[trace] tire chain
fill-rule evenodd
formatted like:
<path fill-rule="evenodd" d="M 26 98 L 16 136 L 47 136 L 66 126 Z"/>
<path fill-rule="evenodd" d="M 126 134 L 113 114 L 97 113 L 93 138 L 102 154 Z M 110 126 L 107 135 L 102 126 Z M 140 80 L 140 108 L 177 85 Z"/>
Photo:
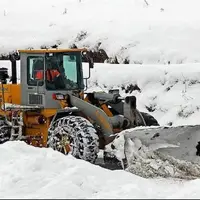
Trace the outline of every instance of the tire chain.
<path fill-rule="evenodd" d="M 11 135 L 10 130 L 12 128 L 7 125 L 6 124 L 4 120 L 5 119 L 0 119 L 0 144 L 2 144 L 10 140 Z"/>
<path fill-rule="evenodd" d="M 55 121 L 49 129 L 49 143 L 48 141 L 49 146 L 55 150 L 59 149 L 56 147 L 60 144 L 59 143 L 60 138 L 64 135 L 68 136 L 71 142 L 73 142 L 73 145 L 71 145 L 72 150 L 71 154 L 77 158 L 89 161 L 89 162 L 93 162 L 96 160 L 98 151 L 98 137 L 94 128 L 89 122 L 89 121 L 84 118 L 77 116 L 68 116 L 59 119 Z M 56 145 L 55 141 L 57 141 Z"/>

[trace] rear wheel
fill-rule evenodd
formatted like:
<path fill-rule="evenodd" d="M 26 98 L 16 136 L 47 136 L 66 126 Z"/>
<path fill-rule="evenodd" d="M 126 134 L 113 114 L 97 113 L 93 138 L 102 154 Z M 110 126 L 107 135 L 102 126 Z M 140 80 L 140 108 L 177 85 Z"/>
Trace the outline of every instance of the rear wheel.
<path fill-rule="evenodd" d="M 136 109 L 135 111 L 136 117 L 136 126 L 159 126 L 159 124 L 157 120 L 151 115 L 147 113 L 143 112 L 141 112 Z"/>
<path fill-rule="evenodd" d="M 0 116 L 0 144 L 2 144 L 10 140 L 11 134 L 11 127 L 6 124 L 5 121 L 4 117 L 2 116 Z"/>
<path fill-rule="evenodd" d="M 146 126 L 159 126 L 159 124 L 157 120 L 151 115 L 147 113 L 143 112 L 140 112 L 146 124 Z"/>
<path fill-rule="evenodd" d="M 93 163 L 96 161 L 98 155 L 97 155 L 99 151 L 99 147 L 98 136 L 95 129 L 91 123 L 86 119 L 82 117 L 78 116 L 67 116 L 56 120 L 51 126 L 49 129 L 49 132 L 47 146 L 62 153 L 66 154 L 70 154 L 75 157 L 79 159 L 82 159 L 90 162 Z"/>
<path fill-rule="evenodd" d="M 142 114 L 139 110 L 135 109 L 135 118 L 136 116 L 135 121 L 135 125 L 138 126 L 146 126 L 146 122 Z"/>

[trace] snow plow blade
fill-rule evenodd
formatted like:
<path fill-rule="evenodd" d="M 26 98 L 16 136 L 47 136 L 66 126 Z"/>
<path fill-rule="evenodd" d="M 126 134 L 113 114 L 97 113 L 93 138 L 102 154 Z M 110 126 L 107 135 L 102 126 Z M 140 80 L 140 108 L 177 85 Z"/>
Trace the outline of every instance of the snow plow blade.
<path fill-rule="evenodd" d="M 191 179 L 200 178 L 200 125 L 188 126 L 166 127 L 139 127 L 121 132 L 112 143 L 107 146 L 105 151 L 112 155 L 120 161 L 122 166 L 125 170 L 135 174 L 146 178 L 161 177 L 169 177 L 185 179 Z"/>

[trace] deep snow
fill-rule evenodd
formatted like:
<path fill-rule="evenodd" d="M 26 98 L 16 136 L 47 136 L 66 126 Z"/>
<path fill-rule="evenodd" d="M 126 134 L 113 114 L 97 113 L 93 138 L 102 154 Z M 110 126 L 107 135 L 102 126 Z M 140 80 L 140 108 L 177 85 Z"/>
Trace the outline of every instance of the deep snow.
<path fill-rule="evenodd" d="M 29 146 L 22 142 L 8 142 L 0 146 L 0 198 L 51 198 L 100 198 L 171 198 L 198 198 L 200 195 L 199 188 L 200 180 L 188 181 L 173 180 L 153 179 L 145 179 L 121 170 L 115 171 L 111 171 L 81 160 L 78 160 L 70 156 L 66 156 L 50 149 L 42 149 Z"/>
<path fill-rule="evenodd" d="M 67 47 L 75 43 L 79 47 L 87 47 L 94 49 L 100 44 L 100 48 L 104 49 L 107 53 L 109 57 L 117 57 L 118 61 L 122 62 L 127 58 L 132 63 L 142 63 L 146 64 L 153 63 L 179 63 L 200 62 L 200 42 L 199 38 L 200 28 L 199 22 L 200 18 L 199 13 L 200 0 L 147 0 L 149 6 L 146 5 L 144 0 L 58 0 L 50 0 L 46 1 L 37 0 L 33 1 L 21 0 L 1 0 L 0 3 L 0 53 L 7 53 L 16 49 L 33 47 L 38 48 L 42 46 L 48 46 L 60 43 L 60 47 Z"/>

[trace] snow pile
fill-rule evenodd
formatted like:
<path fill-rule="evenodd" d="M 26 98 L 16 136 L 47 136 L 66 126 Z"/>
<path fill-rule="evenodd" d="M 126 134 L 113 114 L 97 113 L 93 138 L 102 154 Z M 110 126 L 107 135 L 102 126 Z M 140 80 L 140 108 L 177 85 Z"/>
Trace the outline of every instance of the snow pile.
<path fill-rule="evenodd" d="M 175 125 L 199 124 L 200 118 L 200 97 L 199 93 L 200 81 L 200 65 L 198 64 L 165 65 L 119 65 L 99 64 L 95 64 L 95 68 L 91 70 L 93 71 L 89 81 L 88 91 L 107 91 L 110 89 L 119 89 L 122 96 L 131 95 L 135 95 L 137 98 L 137 106 L 140 111 L 149 113 L 155 117 L 161 125 L 170 125 L 177 126 Z"/>
<path fill-rule="evenodd" d="M 148 5 L 142 0 L 58 0 L 41 1 L 37 0 L 30 2 L 26 0 L 0 0 L 0 17 L 1 25 L 0 30 L 1 34 L 0 39 L 0 53 L 7 53 L 16 49 L 33 47 L 38 48 L 47 46 L 58 45 L 61 47 L 68 47 L 74 44 L 79 47 L 88 47 L 92 49 L 104 49 L 107 53 L 109 57 L 116 58 L 120 63 L 126 60 L 132 63 L 177 63 L 200 62 L 200 49 L 199 32 L 200 34 L 199 15 L 199 0 L 173 0 L 173 2 L 168 0 L 147 0 Z"/>
<path fill-rule="evenodd" d="M 82 160 L 78 160 L 70 156 L 66 156 L 50 149 L 42 149 L 29 146 L 22 142 L 8 142 L 0 146 L 0 198 L 18 198 L 22 199 L 29 198 L 81 198 L 174 198 L 184 198 L 188 197 L 193 198 L 200 196 L 199 188 L 200 180 L 190 181 L 167 180 L 160 179 L 148 180 L 121 170 L 117 171 L 111 171 L 91 164 Z"/>

